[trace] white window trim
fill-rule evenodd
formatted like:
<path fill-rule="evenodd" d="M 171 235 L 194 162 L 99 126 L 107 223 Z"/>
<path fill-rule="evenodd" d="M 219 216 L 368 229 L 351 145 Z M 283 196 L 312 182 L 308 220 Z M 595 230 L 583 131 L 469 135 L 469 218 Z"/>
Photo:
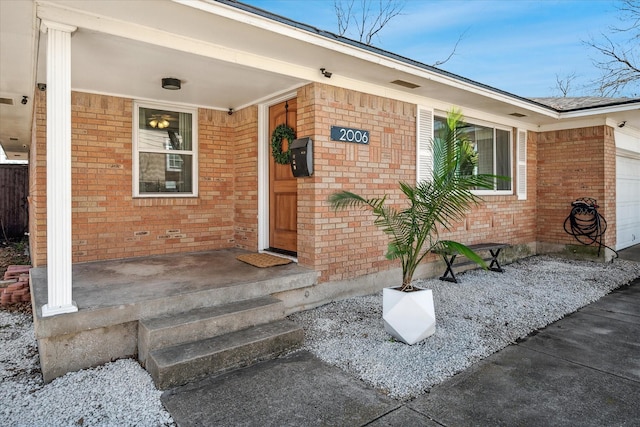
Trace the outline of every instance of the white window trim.
<path fill-rule="evenodd" d="M 495 130 L 498 129 L 509 132 L 510 137 L 509 152 L 511 175 L 511 190 L 472 190 L 473 194 L 481 196 L 512 195 L 514 194 L 514 176 L 515 178 L 513 154 L 514 146 L 514 131 L 512 127 L 505 125 L 501 125 L 496 123 L 474 118 L 465 117 L 463 122 L 470 124 L 478 125 L 491 128 L 494 130 L 494 144 L 495 142 Z M 447 118 L 447 112 L 440 110 L 436 110 L 433 114 L 433 121 L 437 117 Z M 496 152 L 494 148 L 493 152 L 494 160 L 494 166 L 496 163 Z M 432 129 L 436 127 L 433 124 Z"/>
<path fill-rule="evenodd" d="M 175 198 L 198 197 L 198 192 L 199 173 L 198 168 L 198 109 L 172 104 L 148 102 L 149 101 L 133 101 L 133 124 L 132 135 L 133 163 L 132 167 L 133 195 L 134 198 Z M 140 194 L 139 187 L 139 158 L 138 141 L 139 119 L 139 108 L 144 108 L 159 109 L 192 114 L 192 150 L 174 150 L 170 154 L 184 154 L 192 156 L 192 192 L 188 193 L 177 193 L 173 192 L 161 193 L 146 193 Z M 154 152 L 166 154 L 166 150 L 160 150 L 146 149 L 145 152 Z"/>
<path fill-rule="evenodd" d="M 513 153 L 514 147 L 513 128 L 489 123 L 487 124 L 471 119 L 473 120 L 465 120 L 465 123 L 474 124 L 492 128 L 493 130 L 493 140 L 494 144 L 493 157 L 493 164 L 497 166 L 497 153 L 495 149 L 496 137 L 496 131 L 497 129 L 509 132 L 509 152 L 508 156 L 510 164 L 511 173 L 510 180 L 511 190 L 472 190 L 473 194 L 481 196 L 502 195 L 514 195 L 514 166 Z"/>

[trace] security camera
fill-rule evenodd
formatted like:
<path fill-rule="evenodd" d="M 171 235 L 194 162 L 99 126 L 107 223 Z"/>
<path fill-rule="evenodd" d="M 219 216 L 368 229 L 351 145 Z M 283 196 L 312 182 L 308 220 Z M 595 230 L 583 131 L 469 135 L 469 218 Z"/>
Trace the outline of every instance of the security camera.
<path fill-rule="evenodd" d="M 38 83 L 37 86 L 40 91 L 46 91 L 46 84 L 42 83 Z"/>
<path fill-rule="evenodd" d="M 22 105 L 26 105 L 28 102 L 28 98 L 27 96 L 23 96 L 21 102 Z"/>
<path fill-rule="evenodd" d="M 621 128 L 622 128 L 626 125 L 626 121 L 620 121 L 622 122 L 618 123 L 618 127 Z"/>

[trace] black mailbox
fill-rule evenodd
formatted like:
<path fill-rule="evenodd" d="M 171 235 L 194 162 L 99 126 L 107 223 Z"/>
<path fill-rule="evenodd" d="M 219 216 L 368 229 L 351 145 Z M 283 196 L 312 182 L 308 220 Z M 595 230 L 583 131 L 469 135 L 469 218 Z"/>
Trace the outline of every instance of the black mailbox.
<path fill-rule="evenodd" d="M 312 140 L 308 137 L 307 137 L 294 140 L 290 147 L 291 151 L 291 169 L 294 177 L 305 177 L 313 174 L 313 157 Z"/>

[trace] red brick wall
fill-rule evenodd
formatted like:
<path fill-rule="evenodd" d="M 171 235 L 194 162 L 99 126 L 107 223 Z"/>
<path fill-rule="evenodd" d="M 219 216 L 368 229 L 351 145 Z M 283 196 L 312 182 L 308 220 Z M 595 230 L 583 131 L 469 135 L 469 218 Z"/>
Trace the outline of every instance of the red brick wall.
<path fill-rule="evenodd" d="M 616 207 L 616 147 L 615 142 L 614 129 L 607 126 L 603 126 L 604 136 L 604 197 L 600 202 L 600 206 L 599 211 L 608 222 L 608 226 L 603 239 L 603 243 L 615 249 L 617 242 L 617 237 L 616 220 L 617 216 Z"/>
<path fill-rule="evenodd" d="M 257 236 L 258 188 L 258 172 L 257 167 L 258 163 L 257 124 L 257 107 L 250 107 L 238 112 L 234 112 L 232 117 L 236 116 L 233 121 L 235 127 L 230 129 L 232 158 L 229 164 L 233 164 L 233 169 L 229 173 L 233 175 L 234 197 L 234 238 L 235 246 L 255 252 L 258 248 Z"/>
<path fill-rule="evenodd" d="M 298 180 L 298 250 L 300 263 L 321 272 L 320 281 L 330 281 L 356 277 L 389 268 L 390 264 L 384 257 L 387 243 L 386 237 L 373 225 L 372 217 L 368 213 L 359 211 L 342 211 L 334 214 L 326 200 L 330 194 L 341 189 L 353 191 L 367 197 L 379 196 L 388 193 L 391 200 L 399 200 L 398 180 L 415 180 L 415 105 L 320 84 L 311 84 L 298 91 L 298 136 L 311 136 L 314 141 L 314 176 Z M 330 125 L 337 125 L 369 130 L 371 135 L 369 145 L 330 141 Z"/>
<path fill-rule="evenodd" d="M 255 237 L 257 204 L 254 196 L 242 197 L 236 204 L 237 194 L 256 181 L 255 142 L 257 138 L 257 110 L 252 108 L 237 112 L 230 116 L 225 112 L 199 109 L 199 196 L 195 198 L 132 198 L 132 99 L 73 92 L 72 97 L 72 156 L 73 262 L 78 262 L 180 252 L 218 249 L 236 246 L 236 237 L 241 239 L 240 246 L 253 250 L 257 250 Z M 44 131 L 45 99 L 40 99 L 37 116 L 37 135 L 32 155 L 37 165 L 35 178 L 33 183 L 32 204 L 35 208 L 32 240 L 36 248 L 34 264 L 46 264 L 46 236 L 45 227 L 46 211 L 37 209 L 45 206 L 46 131 Z M 242 172 L 236 174 L 234 161 Z M 238 214 L 238 222 L 234 224 L 234 217 Z"/>
<path fill-rule="evenodd" d="M 72 99 L 73 262 L 236 247 L 257 251 L 257 107 L 251 107 L 230 115 L 225 112 L 199 109 L 199 198 L 132 198 L 132 99 L 73 92 Z M 398 266 L 384 258 L 388 239 L 373 223 L 373 217 L 367 211 L 332 211 L 327 201 L 329 194 L 342 189 L 350 190 L 367 197 L 380 197 L 387 194 L 392 203 L 402 203 L 397 181 L 413 182 L 415 178 L 416 105 L 320 84 L 310 84 L 298 90 L 298 136 L 311 136 L 314 141 L 314 176 L 298 180 L 298 256 L 299 264 L 320 271 L 320 282 L 353 278 Z M 441 236 L 470 244 L 483 241 L 504 241 L 515 245 L 536 242 L 537 135 L 530 133 L 528 144 L 528 201 L 519 201 L 516 196 L 484 196 L 485 202 L 471 211 L 466 219 Z M 36 139 L 32 148 L 33 173 L 32 198 L 32 247 L 37 265 L 46 264 L 46 172 L 45 98 L 41 96 L 37 105 Z M 331 124 L 370 130 L 369 145 L 330 141 Z"/>
<path fill-rule="evenodd" d="M 571 202 L 583 197 L 595 198 L 600 206 L 599 211 L 609 222 L 609 227 L 605 235 L 604 242 L 610 246 L 615 245 L 615 143 L 612 129 L 605 126 L 595 126 L 583 128 L 558 131 L 543 132 L 538 134 L 538 150 L 539 155 L 538 170 L 539 181 L 537 194 L 538 206 L 537 237 L 540 242 L 556 244 L 579 244 L 573 237 L 564 231 L 563 224 L 571 209 Z"/>
<path fill-rule="evenodd" d="M 320 271 L 320 282 L 348 279 L 398 266 L 396 262 L 388 262 L 385 256 L 388 239 L 373 223 L 373 218 L 369 211 L 352 210 L 333 212 L 327 202 L 328 195 L 339 190 L 352 191 L 365 197 L 381 197 L 388 193 L 391 203 L 402 203 L 398 181 L 415 182 L 416 105 L 318 84 L 312 84 L 298 91 L 298 135 L 312 136 L 314 143 L 314 177 L 298 180 L 299 204 L 299 260 L 301 264 Z M 519 202 L 516 196 L 485 196 L 485 203 L 471 211 L 465 221 L 455 226 L 451 233 L 444 233 L 442 237 L 455 239 L 468 244 L 497 240 L 514 244 L 535 243 L 536 152 L 536 136 L 530 133 L 528 144 L 528 200 Z M 372 131 L 369 145 L 352 144 L 330 140 L 330 125 L 339 125 Z"/>
<path fill-rule="evenodd" d="M 32 133 L 32 143 L 30 147 L 29 158 L 29 234 L 29 242 L 32 266 L 37 267 L 46 263 L 46 156 L 43 144 L 39 144 L 38 141 L 46 141 L 46 93 L 41 91 L 34 91 L 34 119 Z"/>

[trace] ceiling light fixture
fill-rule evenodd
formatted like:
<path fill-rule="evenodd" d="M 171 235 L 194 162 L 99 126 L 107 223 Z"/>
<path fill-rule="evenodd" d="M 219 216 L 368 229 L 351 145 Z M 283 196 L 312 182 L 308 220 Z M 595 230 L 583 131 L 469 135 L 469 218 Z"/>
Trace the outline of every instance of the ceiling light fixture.
<path fill-rule="evenodd" d="M 177 90 L 181 89 L 181 80 L 176 78 L 162 78 L 162 86 L 164 89 L 171 90 Z"/>
<path fill-rule="evenodd" d="M 163 118 L 158 118 L 154 117 L 149 121 L 149 125 L 154 128 L 156 128 L 163 129 L 168 127 L 170 123 L 167 119 Z"/>

